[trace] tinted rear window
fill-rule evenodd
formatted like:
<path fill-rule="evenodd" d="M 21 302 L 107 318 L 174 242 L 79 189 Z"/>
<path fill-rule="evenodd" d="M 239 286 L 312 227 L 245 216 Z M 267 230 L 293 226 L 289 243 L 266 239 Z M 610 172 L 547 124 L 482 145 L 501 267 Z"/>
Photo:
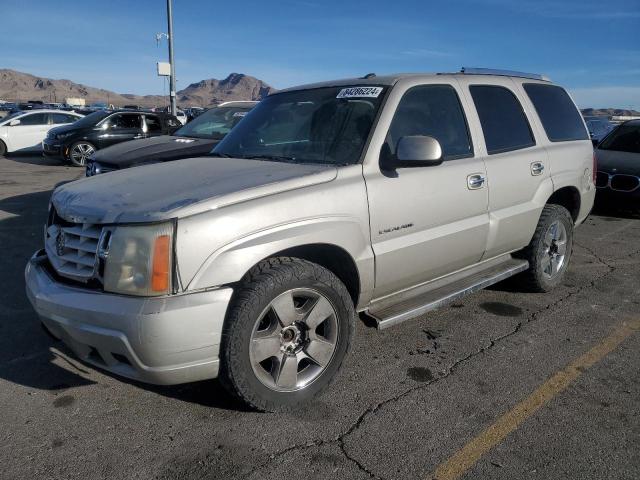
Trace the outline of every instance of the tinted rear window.
<path fill-rule="evenodd" d="M 536 84 L 524 84 L 524 89 L 532 102 L 540 118 L 548 138 L 552 142 L 580 140 L 587 140 L 589 137 L 584 125 L 580 114 L 565 90 L 560 87 L 552 85 Z"/>
<path fill-rule="evenodd" d="M 604 140 L 598 147 L 598 149 L 619 151 L 633 153 L 640 153 L 640 125 L 628 123 L 620 125 L 617 129 L 608 136 Z"/>
<path fill-rule="evenodd" d="M 469 87 L 481 124 L 488 154 L 493 154 L 525 148 L 536 145 L 527 119 L 520 103 L 516 97 L 509 89 L 498 86 L 477 85 Z"/>

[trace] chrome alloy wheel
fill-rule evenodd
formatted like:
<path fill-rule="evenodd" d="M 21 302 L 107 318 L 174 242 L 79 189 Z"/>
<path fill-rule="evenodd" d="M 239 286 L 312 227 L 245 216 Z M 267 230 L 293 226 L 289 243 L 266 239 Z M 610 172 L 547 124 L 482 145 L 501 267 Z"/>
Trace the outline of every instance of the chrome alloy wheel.
<path fill-rule="evenodd" d="M 77 165 L 85 165 L 87 158 L 95 152 L 95 150 L 93 146 L 87 143 L 77 143 L 72 147 L 70 154 L 71 160 Z"/>
<path fill-rule="evenodd" d="M 544 275 L 548 278 L 553 278 L 562 268 L 565 262 L 567 247 L 567 233 L 564 224 L 560 221 L 556 219 L 549 227 L 543 239 L 544 251 L 542 261 L 542 268 Z"/>
<path fill-rule="evenodd" d="M 305 288 L 297 288 L 285 292 L 276 297 L 262 313 L 256 322 L 250 339 L 250 360 L 253 371 L 262 384 L 274 391 L 285 392 L 299 390 L 310 384 L 323 372 L 330 362 L 335 352 L 338 338 L 338 320 L 335 308 L 325 296 L 316 290 Z"/>

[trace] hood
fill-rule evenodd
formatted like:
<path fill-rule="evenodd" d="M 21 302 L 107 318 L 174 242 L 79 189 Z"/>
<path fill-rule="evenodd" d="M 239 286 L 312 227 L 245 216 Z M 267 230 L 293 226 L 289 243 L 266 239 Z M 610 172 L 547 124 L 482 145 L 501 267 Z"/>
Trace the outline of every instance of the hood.
<path fill-rule="evenodd" d="M 159 162 L 207 155 L 219 141 L 211 139 L 201 139 L 164 135 L 160 136 L 123 142 L 98 151 L 94 154 L 94 161 L 120 169 L 151 162 Z"/>
<path fill-rule="evenodd" d="M 331 181 L 337 176 L 337 170 L 334 166 L 292 164 L 288 163 L 230 158 L 202 157 L 158 164 L 86 178 L 60 186 L 53 193 L 52 202 L 59 216 L 69 221 L 88 223 L 109 223 L 148 222 L 188 216 L 269 195 Z"/>
<path fill-rule="evenodd" d="M 48 133 L 51 135 L 55 135 L 69 132 L 78 130 L 79 126 L 72 124 L 55 127 L 49 130 Z"/>
<path fill-rule="evenodd" d="M 640 153 L 635 153 L 609 150 L 595 149 L 598 167 L 598 170 L 609 173 L 616 173 L 634 175 L 640 176 Z"/>

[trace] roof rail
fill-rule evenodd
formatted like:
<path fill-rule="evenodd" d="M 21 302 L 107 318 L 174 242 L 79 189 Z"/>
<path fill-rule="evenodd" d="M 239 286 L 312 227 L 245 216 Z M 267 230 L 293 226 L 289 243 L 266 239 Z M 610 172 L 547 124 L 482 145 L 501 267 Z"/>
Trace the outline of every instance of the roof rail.
<path fill-rule="evenodd" d="M 525 78 L 538 80 L 545 81 L 552 81 L 547 76 L 539 74 L 521 72 L 517 71 L 495 69 L 481 68 L 473 68 L 461 67 L 460 73 L 464 74 L 483 75 L 490 75 L 507 76 Z"/>

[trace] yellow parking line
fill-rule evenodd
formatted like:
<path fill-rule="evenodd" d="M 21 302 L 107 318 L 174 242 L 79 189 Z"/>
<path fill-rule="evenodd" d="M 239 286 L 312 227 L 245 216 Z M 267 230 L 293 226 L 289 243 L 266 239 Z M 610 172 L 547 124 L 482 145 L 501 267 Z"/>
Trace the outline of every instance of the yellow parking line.
<path fill-rule="evenodd" d="M 630 321 L 624 322 L 612 333 L 601 342 L 560 371 L 555 374 L 528 397 L 513 408 L 438 467 L 433 475 L 428 478 L 440 480 L 457 480 L 478 461 L 482 456 L 499 443 L 522 423 L 578 378 L 584 370 L 592 366 L 611 352 L 622 342 L 640 328 L 640 318 Z"/>

